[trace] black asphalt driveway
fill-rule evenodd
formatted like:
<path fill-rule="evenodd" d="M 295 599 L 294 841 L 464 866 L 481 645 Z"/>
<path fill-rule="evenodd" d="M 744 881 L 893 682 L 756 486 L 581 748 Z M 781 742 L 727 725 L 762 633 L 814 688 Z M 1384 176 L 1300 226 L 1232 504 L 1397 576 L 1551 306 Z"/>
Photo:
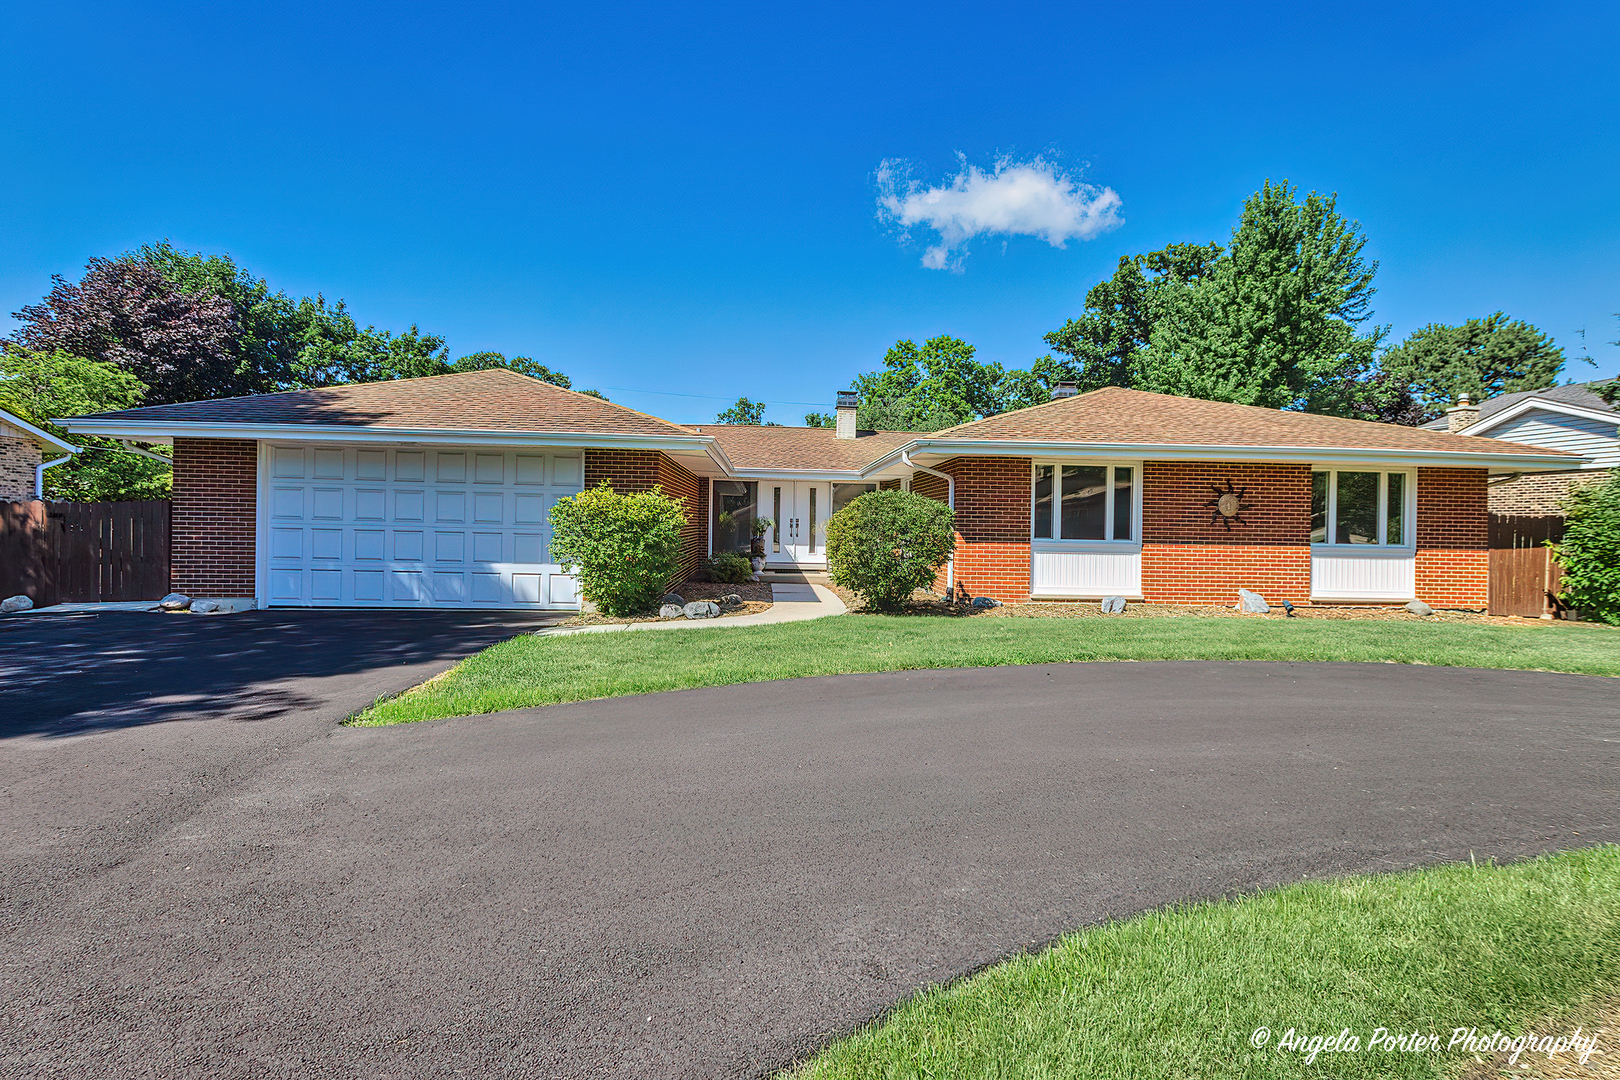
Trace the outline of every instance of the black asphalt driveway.
<path fill-rule="evenodd" d="M 386 729 L 306 728 L 288 714 L 256 722 L 284 739 L 258 766 L 219 770 L 208 755 L 241 721 L 145 725 L 5 743 L 4 949 L 0 949 L 0 1068 L 6 1075 L 694 1077 L 755 1074 L 810 1051 L 913 991 L 1082 925 L 1168 903 L 1340 872 L 1384 870 L 1474 856 L 1501 860 L 1620 838 L 1620 682 L 1575 676 L 1376 665 L 1162 663 L 1074 665 L 850 676 L 626 698 Z"/>
<path fill-rule="evenodd" d="M 258 721 L 287 716 L 324 724 L 336 710 L 338 719 L 386 694 L 411 686 L 492 643 L 563 617 L 523 613 L 306 610 L 278 610 L 211 616 L 125 611 L 43 614 L 0 619 L 0 739 L 23 734 L 58 734 L 180 720 L 215 719 Z"/>

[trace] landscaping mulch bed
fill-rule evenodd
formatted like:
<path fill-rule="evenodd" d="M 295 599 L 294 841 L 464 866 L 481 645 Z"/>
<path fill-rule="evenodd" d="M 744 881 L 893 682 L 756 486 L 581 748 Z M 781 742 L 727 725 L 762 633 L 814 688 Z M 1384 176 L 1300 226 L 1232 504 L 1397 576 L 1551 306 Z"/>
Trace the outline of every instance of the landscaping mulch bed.
<path fill-rule="evenodd" d="M 1288 617 L 1280 605 L 1267 615 L 1244 614 L 1230 605 L 1175 605 L 1128 602 L 1124 614 L 1115 616 L 1103 615 L 1098 602 L 1034 602 L 982 609 L 946 604 L 938 597 L 919 591 L 904 609 L 889 614 L 922 616 L 1028 618 L 1169 618 L 1189 616 L 1276 619 Z M 1402 621 L 1407 622 L 1439 621 L 1494 625 L 1579 625 L 1561 620 L 1542 620 L 1511 616 L 1493 616 L 1475 612 L 1443 610 L 1432 616 L 1416 616 L 1399 607 L 1369 606 L 1295 605 L 1295 618 L 1307 619 Z M 854 614 L 876 614 L 857 595 L 836 585 L 828 585 Z"/>
<path fill-rule="evenodd" d="M 726 594 L 736 594 L 745 601 L 741 606 L 723 610 L 718 618 L 722 619 L 764 611 L 772 607 L 772 594 L 769 584 L 754 582 L 735 584 L 688 581 L 673 590 L 688 602 L 699 600 L 717 600 Z M 568 627 L 592 625 L 671 621 L 661 619 L 655 611 L 643 615 L 627 617 L 610 617 L 599 613 L 581 614 L 562 621 L 556 625 Z"/>

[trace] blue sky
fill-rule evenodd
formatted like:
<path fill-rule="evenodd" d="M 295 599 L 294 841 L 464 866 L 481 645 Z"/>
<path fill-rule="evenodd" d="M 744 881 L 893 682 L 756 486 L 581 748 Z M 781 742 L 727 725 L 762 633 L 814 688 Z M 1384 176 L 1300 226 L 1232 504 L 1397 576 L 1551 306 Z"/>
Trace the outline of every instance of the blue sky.
<path fill-rule="evenodd" d="M 1244 198 L 1268 177 L 1339 194 L 1341 211 L 1362 222 L 1380 266 L 1375 312 L 1400 337 L 1419 325 L 1503 311 L 1541 326 L 1576 356 L 1583 327 L 1599 369 L 1572 363 L 1565 375 L 1580 379 L 1619 372 L 1620 230 L 1620 4 L 1093 5 L 708 7 L 317 5 L 8 5 L 8 73 L 0 107 L 8 153 L 0 178 L 0 299 L 8 313 L 42 295 L 53 272 L 76 277 L 86 259 L 165 237 L 188 249 L 227 253 L 280 289 L 345 298 L 360 321 L 398 330 L 413 322 L 447 338 L 455 355 L 486 349 L 534 356 L 621 402 L 680 421 L 705 421 L 740 393 L 770 402 L 768 418 L 792 423 L 879 360 L 894 339 L 952 333 L 977 345 L 981 358 L 1025 367 L 1120 255 L 1227 236 Z M 922 186 L 945 184 L 963 167 L 1041 159 L 1060 176 L 1118 194 L 1117 227 L 1056 247 L 1033 235 L 984 236 L 952 251 L 958 272 L 922 265 L 937 237 L 922 226 L 905 242 L 878 216 L 880 162 L 902 159 Z"/>

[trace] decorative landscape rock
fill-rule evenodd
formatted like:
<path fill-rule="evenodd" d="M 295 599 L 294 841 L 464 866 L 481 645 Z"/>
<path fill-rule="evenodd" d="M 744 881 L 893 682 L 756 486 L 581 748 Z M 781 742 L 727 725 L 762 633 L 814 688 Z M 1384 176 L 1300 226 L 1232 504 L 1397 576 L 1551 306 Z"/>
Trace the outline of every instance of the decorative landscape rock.
<path fill-rule="evenodd" d="M 988 597 L 976 597 L 971 602 L 971 606 L 982 610 L 1002 606 L 1002 602 L 998 600 Z"/>
<path fill-rule="evenodd" d="M 165 595 L 159 602 L 159 607 L 166 611 L 177 611 L 186 610 L 192 604 L 192 598 L 176 592 Z"/>
<path fill-rule="evenodd" d="M 1126 601 L 1120 596 L 1107 596 L 1100 601 L 1100 609 L 1103 614 L 1122 614 L 1126 609 Z"/>
<path fill-rule="evenodd" d="M 215 600 L 195 600 L 191 602 L 189 609 L 193 614 L 210 614 L 219 612 L 221 607 L 220 602 Z"/>
<path fill-rule="evenodd" d="M 0 614 L 10 614 L 29 610 L 34 607 L 33 601 L 27 595 L 15 595 L 0 602 Z"/>
<path fill-rule="evenodd" d="M 712 601 L 700 600 L 691 602 L 685 605 L 683 611 L 686 618 L 691 619 L 703 619 L 716 617 L 721 613 L 718 605 Z"/>
<path fill-rule="evenodd" d="M 661 603 L 665 605 L 672 605 L 684 607 L 687 602 L 678 593 L 671 591 L 663 595 Z"/>
<path fill-rule="evenodd" d="M 684 614 L 684 609 L 683 605 L 672 603 L 665 603 L 660 608 L 658 613 L 660 618 L 668 619 L 681 618 Z"/>
<path fill-rule="evenodd" d="M 1414 600 L 1406 604 L 1404 610 L 1415 615 L 1422 616 L 1429 616 L 1435 613 L 1433 608 L 1426 603 L 1415 598 Z"/>
<path fill-rule="evenodd" d="M 739 594 L 732 593 L 721 596 L 718 602 L 722 608 L 729 608 L 742 606 L 744 602 L 742 598 Z"/>
<path fill-rule="evenodd" d="M 1260 594 L 1246 589 L 1239 589 L 1240 610 L 1246 613 L 1256 613 L 1263 614 L 1270 612 L 1270 606 Z"/>

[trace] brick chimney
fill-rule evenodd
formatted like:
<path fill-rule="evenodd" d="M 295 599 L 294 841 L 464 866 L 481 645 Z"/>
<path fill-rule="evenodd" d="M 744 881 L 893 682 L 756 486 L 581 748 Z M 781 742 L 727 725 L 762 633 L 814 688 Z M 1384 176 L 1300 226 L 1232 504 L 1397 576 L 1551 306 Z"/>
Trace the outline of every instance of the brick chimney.
<path fill-rule="evenodd" d="M 1072 381 L 1059 381 L 1053 388 L 1051 395 L 1051 400 L 1057 400 L 1077 396 L 1078 392 L 1077 384 Z"/>
<path fill-rule="evenodd" d="M 854 390 L 838 391 L 836 402 L 836 427 L 835 434 L 838 439 L 855 439 L 857 434 L 856 423 L 859 396 Z"/>
<path fill-rule="evenodd" d="M 1480 407 L 1476 404 L 1471 404 L 1469 396 L 1465 393 L 1459 396 L 1457 405 L 1446 410 L 1448 427 L 1448 432 L 1457 433 L 1474 424 L 1479 419 Z"/>

